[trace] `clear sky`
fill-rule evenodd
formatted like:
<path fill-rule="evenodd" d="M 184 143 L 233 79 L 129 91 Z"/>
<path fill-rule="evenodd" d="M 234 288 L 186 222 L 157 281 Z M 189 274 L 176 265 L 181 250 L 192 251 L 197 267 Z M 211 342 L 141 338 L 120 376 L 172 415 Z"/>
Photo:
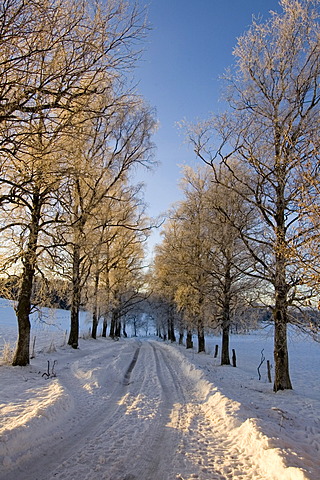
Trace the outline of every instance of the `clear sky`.
<path fill-rule="evenodd" d="M 212 113 L 223 109 L 219 102 L 222 84 L 219 78 L 234 61 L 232 52 L 237 40 L 248 28 L 252 21 L 252 16 L 262 15 L 263 19 L 268 18 L 270 10 L 280 10 L 277 0 L 151 0 L 147 6 L 148 18 L 152 28 L 146 40 L 144 53 L 136 74 L 139 85 L 139 91 L 156 110 L 160 128 L 153 138 L 157 148 L 155 158 L 160 164 L 153 173 L 143 174 L 142 179 L 146 184 L 145 199 L 149 207 L 147 212 L 152 216 L 156 216 L 167 210 L 173 202 L 182 197 L 178 185 L 181 174 L 180 166 L 184 164 L 195 165 L 199 163 L 191 149 L 186 143 L 183 135 L 176 123 L 182 120 L 193 121 L 207 117 Z M 153 233 L 150 245 L 159 241 L 158 233 Z M 146 4 L 145 0 L 138 0 L 143 8 Z"/>

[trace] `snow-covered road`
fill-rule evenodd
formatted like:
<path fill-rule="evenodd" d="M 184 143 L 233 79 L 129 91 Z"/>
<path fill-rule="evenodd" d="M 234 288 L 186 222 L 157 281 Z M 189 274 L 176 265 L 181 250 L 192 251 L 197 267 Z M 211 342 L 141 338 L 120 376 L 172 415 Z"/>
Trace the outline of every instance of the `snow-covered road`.
<path fill-rule="evenodd" d="M 129 340 L 116 342 L 101 339 L 83 342 L 80 349 L 75 351 L 66 347 L 53 354 L 36 358 L 31 367 L 15 368 L 15 374 L 21 381 L 12 375 L 12 367 L 4 367 L 2 396 L 5 404 L 1 412 L 6 421 L 0 429 L 0 480 L 101 480 L 192 480 L 250 480 L 298 480 L 306 478 L 300 468 L 285 466 L 277 449 L 271 447 L 267 438 L 256 429 L 254 422 L 243 424 L 236 419 L 234 412 L 239 406 L 237 402 L 228 400 L 177 350 L 165 344 L 154 341 Z M 53 361 L 57 360 L 52 378 L 46 379 L 47 363 L 48 358 L 52 372 Z"/>

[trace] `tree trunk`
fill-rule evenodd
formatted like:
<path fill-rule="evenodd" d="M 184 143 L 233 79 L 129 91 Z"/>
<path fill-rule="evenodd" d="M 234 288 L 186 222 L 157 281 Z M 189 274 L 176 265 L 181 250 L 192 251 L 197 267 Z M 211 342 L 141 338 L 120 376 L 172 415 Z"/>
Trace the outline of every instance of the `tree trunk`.
<path fill-rule="evenodd" d="M 169 329 L 168 340 L 169 338 L 171 342 L 176 342 L 176 340 L 174 328 L 174 308 L 171 304 L 169 312 Z"/>
<path fill-rule="evenodd" d="M 276 305 L 273 313 L 275 326 L 274 337 L 274 352 L 275 372 L 275 376 L 273 390 L 276 392 L 280 390 L 292 389 L 292 386 L 289 373 L 289 363 L 287 343 L 287 315 L 286 294 L 276 292 Z"/>
<path fill-rule="evenodd" d="M 223 294 L 224 296 L 223 301 L 222 324 L 222 337 L 221 360 L 221 365 L 230 365 L 229 344 L 230 322 L 230 309 L 231 287 L 231 264 L 227 259 L 227 262 L 224 279 L 224 290 Z"/>
<path fill-rule="evenodd" d="M 91 335 L 93 339 L 96 339 L 97 335 L 98 321 L 97 315 L 97 311 L 95 310 L 93 311 L 92 324 L 92 331 Z"/>
<path fill-rule="evenodd" d="M 204 329 L 202 321 L 199 320 L 198 323 L 198 330 L 197 328 L 198 334 L 198 353 L 205 352 L 205 340 Z"/>
<path fill-rule="evenodd" d="M 134 337 L 137 337 L 137 321 L 135 317 L 133 321 L 134 333 Z"/>
<path fill-rule="evenodd" d="M 116 320 L 116 316 L 114 311 L 112 311 L 110 326 L 109 337 L 114 338 L 115 336 Z"/>
<path fill-rule="evenodd" d="M 30 300 L 32 289 L 32 282 L 31 271 L 29 275 L 25 270 L 23 275 L 25 278 L 23 279 L 20 291 L 19 298 L 16 310 L 18 321 L 18 338 L 17 345 L 15 353 L 13 360 L 12 365 L 19 365 L 22 367 L 29 364 L 30 346 L 30 336 L 31 326 L 29 317 L 31 308 L 31 304 Z M 27 274 L 29 278 L 25 277 Z"/>
<path fill-rule="evenodd" d="M 277 147 L 276 154 L 277 156 L 276 169 L 275 169 L 278 181 L 276 192 L 277 197 L 276 206 L 276 214 L 275 218 L 276 222 L 275 263 L 275 279 L 274 283 L 275 293 L 275 305 L 273 314 L 275 327 L 274 336 L 274 348 L 275 378 L 273 388 L 275 392 L 292 388 L 289 372 L 289 364 L 287 344 L 287 312 L 288 304 L 287 299 L 288 291 L 288 287 L 286 279 L 287 257 L 286 227 L 285 224 L 285 190 L 286 164 L 281 161 L 279 152 L 281 148 Z"/>
<path fill-rule="evenodd" d="M 118 317 L 116 322 L 115 335 L 118 338 L 122 337 L 121 336 L 121 322 L 119 316 Z"/>
<path fill-rule="evenodd" d="M 114 311 L 113 309 L 110 327 L 110 331 L 109 336 L 112 338 L 119 337 L 120 339 L 121 335 L 121 324 L 119 311 L 116 308 Z"/>
<path fill-rule="evenodd" d="M 167 332 L 168 340 L 171 340 L 171 336 L 170 321 L 170 315 L 169 310 L 170 312 L 170 307 L 168 308 L 167 317 Z"/>
<path fill-rule="evenodd" d="M 99 274 L 98 265 L 96 269 L 94 288 L 93 297 L 93 306 L 92 327 L 92 339 L 96 339 L 99 320 L 98 315 L 98 298 L 99 278 Z"/>
<path fill-rule="evenodd" d="M 110 283 L 109 272 L 109 268 L 107 268 L 106 271 L 106 276 L 105 280 L 106 284 L 105 286 L 106 298 L 107 312 L 109 312 L 110 296 Z M 107 318 L 109 314 L 110 313 L 106 314 L 105 313 L 103 324 L 102 337 L 106 338 L 107 334 Z"/>
<path fill-rule="evenodd" d="M 222 332 L 222 340 L 221 359 L 221 365 L 230 365 L 229 345 L 229 338 L 230 324 L 223 327 Z"/>
<path fill-rule="evenodd" d="M 126 324 L 124 320 L 123 324 L 122 333 L 123 331 L 123 335 L 126 339 L 128 335 L 127 336 L 126 328 Z"/>
<path fill-rule="evenodd" d="M 18 338 L 17 345 L 12 365 L 15 366 L 24 366 L 29 364 L 30 346 L 30 336 L 31 326 L 29 318 L 31 307 L 31 300 L 33 273 L 32 268 L 28 268 L 25 264 L 23 275 L 16 312 L 18 321 Z"/>
<path fill-rule="evenodd" d="M 68 343 L 73 348 L 78 348 L 79 330 L 79 317 L 81 289 L 80 286 L 80 262 L 81 264 L 80 255 L 80 246 L 74 243 L 73 250 L 73 267 L 72 290 L 71 318 L 70 333 Z"/>
<path fill-rule="evenodd" d="M 32 206 L 30 230 L 29 239 L 26 253 L 23 260 L 23 269 L 16 311 L 18 323 L 18 336 L 17 345 L 12 365 L 17 366 L 24 366 L 29 364 L 30 348 L 30 336 L 31 326 L 29 317 L 31 309 L 31 297 L 36 264 L 36 255 L 38 240 L 40 216 L 41 214 L 41 204 L 39 194 L 34 194 Z"/>
<path fill-rule="evenodd" d="M 186 340 L 186 348 L 188 349 L 193 348 L 192 333 L 192 332 L 188 327 L 187 331 Z"/>
<path fill-rule="evenodd" d="M 107 321 L 106 317 L 104 317 L 103 322 L 102 337 L 106 338 L 107 330 Z"/>
<path fill-rule="evenodd" d="M 236 353 L 235 349 L 232 349 L 232 363 L 233 367 L 236 367 L 237 365 Z"/>
<path fill-rule="evenodd" d="M 182 345 L 183 343 L 184 334 L 184 330 L 181 328 L 179 332 L 179 345 Z"/>

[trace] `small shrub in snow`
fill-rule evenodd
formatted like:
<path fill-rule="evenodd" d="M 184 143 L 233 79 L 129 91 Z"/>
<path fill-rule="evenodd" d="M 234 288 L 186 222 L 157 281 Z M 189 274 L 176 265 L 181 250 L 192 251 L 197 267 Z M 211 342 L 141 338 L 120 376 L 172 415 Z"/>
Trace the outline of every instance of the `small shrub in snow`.
<path fill-rule="evenodd" d="M 90 329 L 86 332 L 83 332 L 80 337 L 81 338 L 85 340 L 87 340 L 91 338 L 91 329 L 89 328 Z"/>
<path fill-rule="evenodd" d="M 53 338 L 52 340 L 49 347 L 46 352 L 47 353 L 49 354 L 52 353 L 56 352 L 56 349 L 55 344 Z"/>
<path fill-rule="evenodd" d="M 2 350 L 0 359 L 0 363 L 6 365 L 11 365 L 13 360 L 14 352 L 15 349 L 14 348 L 10 343 L 11 342 L 5 342 Z"/>

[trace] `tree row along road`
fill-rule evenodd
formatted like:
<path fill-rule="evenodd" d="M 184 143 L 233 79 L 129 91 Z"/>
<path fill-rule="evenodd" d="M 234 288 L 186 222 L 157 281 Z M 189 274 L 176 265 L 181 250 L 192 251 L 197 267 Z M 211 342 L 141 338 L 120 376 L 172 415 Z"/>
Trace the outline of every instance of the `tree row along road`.
<path fill-rule="evenodd" d="M 215 418 L 214 411 L 207 406 L 206 395 L 192 375 L 187 374 L 177 356 L 165 345 L 155 342 L 138 342 L 131 341 L 117 351 L 114 344 L 112 359 L 109 353 L 101 354 L 101 350 L 97 353 L 73 362 L 60 371 L 58 379 L 71 398 L 74 408 L 67 412 L 62 431 L 53 427 L 45 442 L 25 455 L 26 460 L 19 463 L 19 467 L 10 472 L 5 480 L 45 480 L 62 479 L 93 480 L 97 479 L 120 480 L 185 480 L 189 479 L 214 480 L 245 479 L 268 480 L 266 473 L 259 470 L 258 460 L 245 455 Z M 110 381 L 110 371 L 113 377 L 115 381 Z M 90 385 L 84 381 L 90 378 Z M 96 380 L 92 381 L 97 371 Z"/>

